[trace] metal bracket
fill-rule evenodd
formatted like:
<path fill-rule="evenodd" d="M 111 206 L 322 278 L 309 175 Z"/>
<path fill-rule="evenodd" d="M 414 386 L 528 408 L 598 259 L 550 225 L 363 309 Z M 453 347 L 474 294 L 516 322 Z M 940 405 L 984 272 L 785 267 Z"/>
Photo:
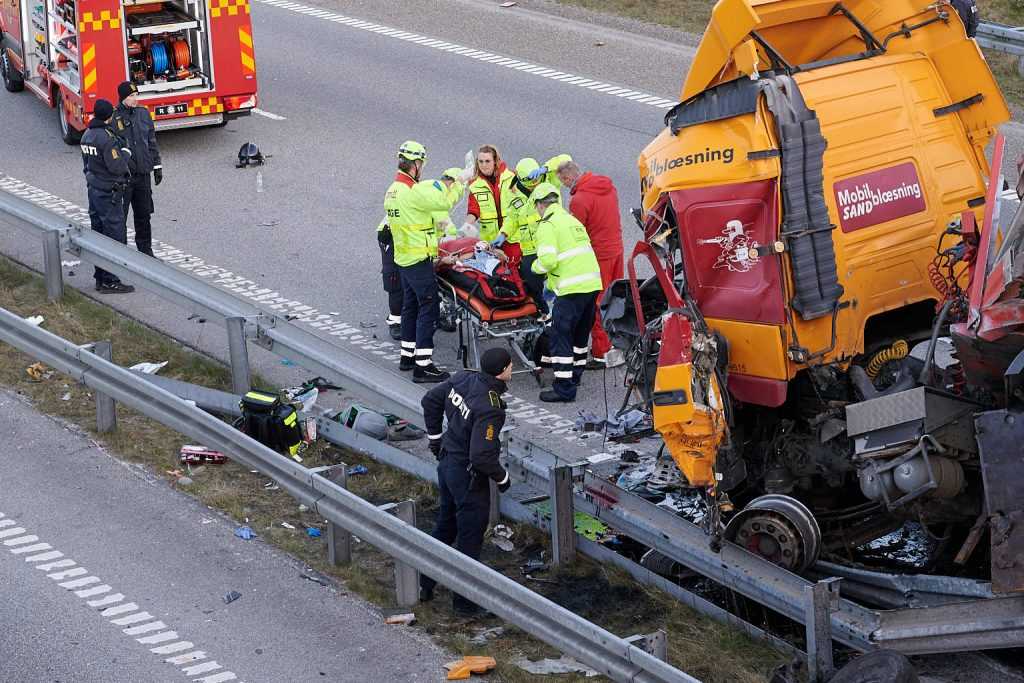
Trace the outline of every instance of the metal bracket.
<path fill-rule="evenodd" d="M 394 561 L 395 569 L 396 599 L 399 606 L 404 607 L 412 607 L 419 603 L 419 573 L 415 567 L 396 560 Z M 416 523 L 416 514 L 415 501 L 410 500 L 387 504 L 379 506 L 380 510 L 388 512 L 415 529 Z"/>
<path fill-rule="evenodd" d="M 806 599 L 806 636 L 810 683 L 824 683 L 831 677 L 834 670 L 831 625 L 831 613 L 839 608 L 840 587 L 841 579 L 833 577 L 819 581 L 815 585 L 805 587 L 804 591 Z"/>

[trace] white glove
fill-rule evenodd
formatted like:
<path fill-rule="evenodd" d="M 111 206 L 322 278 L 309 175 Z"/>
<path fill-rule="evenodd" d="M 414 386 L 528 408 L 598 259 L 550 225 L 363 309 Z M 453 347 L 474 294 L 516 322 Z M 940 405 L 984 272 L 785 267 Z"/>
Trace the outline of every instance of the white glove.
<path fill-rule="evenodd" d="M 472 149 L 465 154 L 464 160 L 464 168 L 469 169 L 475 169 L 475 155 Z"/>
<path fill-rule="evenodd" d="M 461 237 L 478 237 L 479 232 L 476 224 L 471 222 L 465 222 L 458 231 L 458 235 Z"/>
<path fill-rule="evenodd" d="M 475 168 L 465 168 L 459 173 L 458 180 L 461 184 L 466 185 L 473 180 L 476 174 Z"/>

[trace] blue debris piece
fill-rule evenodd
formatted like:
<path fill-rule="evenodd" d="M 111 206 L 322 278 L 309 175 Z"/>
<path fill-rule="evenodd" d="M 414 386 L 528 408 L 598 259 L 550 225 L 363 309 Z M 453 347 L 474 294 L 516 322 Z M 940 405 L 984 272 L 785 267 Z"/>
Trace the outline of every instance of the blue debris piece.
<path fill-rule="evenodd" d="M 363 465 L 355 465 L 347 468 L 347 475 L 352 476 L 360 475 L 368 473 L 368 469 Z"/>
<path fill-rule="evenodd" d="M 225 604 L 229 604 L 234 601 L 242 597 L 240 593 L 236 591 L 231 591 L 223 597 Z"/>
<path fill-rule="evenodd" d="M 322 534 L 321 529 L 313 527 L 308 527 L 306 530 L 309 537 L 320 537 Z"/>
<path fill-rule="evenodd" d="M 234 535 L 244 540 L 250 540 L 256 537 L 256 535 L 250 527 L 246 526 L 242 526 L 235 530 Z"/>

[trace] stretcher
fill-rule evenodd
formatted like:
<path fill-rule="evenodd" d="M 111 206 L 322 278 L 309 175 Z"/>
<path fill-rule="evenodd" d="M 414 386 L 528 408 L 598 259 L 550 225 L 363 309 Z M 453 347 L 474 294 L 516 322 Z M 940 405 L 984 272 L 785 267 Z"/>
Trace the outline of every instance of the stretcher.
<path fill-rule="evenodd" d="M 478 370 L 480 366 L 481 342 L 500 341 L 507 343 L 514 359 L 523 367 L 512 373 L 530 373 L 540 382 L 541 369 L 530 358 L 534 344 L 544 330 L 544 323 L 539 320 L 537 307 L 523 289 L 515 264 L 511 264 L 520 295 L 496 300 L 485 297 L 483 289 L 455 268 L 439 266 L 436 273 L 441 296 L 442 328 L 459 333 L 459 356 L 465 368 Z M 472 256 L 477 241 L 471 238 L 443 241 L 439 248 L 439 257 L 452 256 L 463 259 Z"/>

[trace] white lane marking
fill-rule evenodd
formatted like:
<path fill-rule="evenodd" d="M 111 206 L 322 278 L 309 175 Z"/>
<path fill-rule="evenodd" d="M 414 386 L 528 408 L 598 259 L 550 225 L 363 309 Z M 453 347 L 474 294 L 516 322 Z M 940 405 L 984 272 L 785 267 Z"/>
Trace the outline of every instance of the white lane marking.
<path fill-rule="evenodd" d="M 159 240 L 153 240 L 154 254 L 165 263 L 209 281 L 214 285 L 247 299 L 270 311 L 287 317 L 294 322 L 308 325 L 323 336 L 337 339 L 356 349 L 367 351 L 396 365 L 400 359 L 399 348 L 393 341 L 372 339 L 372 334 L 358 325 L 342 321 L 338 315 L 322 313 L 319 309 L 283 295 L 254 281 Z M 515 417 L 518 423 L 537 427 L 547 434 L 584 447 L 595 453 L 601 452 L 580 439 L 575 429 L 575 421 L 553 412 L 539 405 L 511 395 L 506 395 L 509 415 Z M 80 223 L 87 230 L 89 217 L 87 210 L 57 196 L 0 172 L 0 188 L 56 213 L 72 223 Z M 133 232 L 130 227 L 128 233 L 130 243 Z"/>
<path fill-rule="evenodd" d="M 253 108 L 251 113 L 259 115 L 272 120 L 278 121 L 282 121 L 286 120 L 286 117 L 269 112 L 266 111 L 259 108 Z"/>
<path fill-rule="evenodd" d="M 127 626 L 141 622 L 149 623 L 122 629 L 124 633 L 142 645 L 157 645 L 149 650 L 158 655 L 171 654 L 194 648 L 194 643 L 177 640 L 179 635 L 165 624 L 146 612 L 140 611 L 138 605 L 132 602 L 125 602 L 124 594 L 116 593 L 94 600 L 85 601 L 89 607 L 102 608 L 101 615 L 116 626 Z M 177 666 L 187 677 L 207 683 L 216 683 L 238 679 L 234 672 L 226 671 L 200 679 L 193 677 L 223 667 L 215 662 L 197 666 L 191 663 L 206 658 L 206 652 L 194 651 L 187 654 L 164 659 L 168 663 Z M 70 558 L 60 559 L 64 555 L 58 551 L 51 551 L 21 559 L 43 572 L 69 567 L 73 568 L 47 574 L 54 581 L 80 576 L 89 572 Z M 76 596 L 83 599 L 112 591 L 111 586 L 104 584 L 85 589 L 74 591 Z M 69 590 L 101 582 L 98 577 L 90 576 L 57 584 Z M 8 547 L 9 552 L 16 556 L 22 548 Z M 18 527 L 9 530 L 24 535 L 25 529 Z M 114 619 L 110 618 L 128 612 L 135 612 L 128 616 Z M 37 536 L 24 536 L 33 540 L 37 540 Z M 5 513 L 0 513 L 0 519 L 6 519 Z M 162 631 L 149 635 L 142 635 L 153 631 Z M 16 538 L 7 543 L 20 541 Z M 32 564 L 38 562 L 45 564 Z"/>
<path fill-rule="evenodd" d="M 12 553 L 18 554 L 33 553 L 43 551 L 53 547 L 46 543 L 37 543 L 32 545 L 19 547 L 12 549 Z"/>
<path fill-rule="evenodd" d="M 17 536 L 26 533 L 25 529 L 21 527 L 16 527 L 12 529 L 7 529 L 3 531 L 0 531 L 0 538 L 6 538 L 12 536 Z"/>
<path fill-rule="evenodd" d="M 17 538 L 11 539 L 4 541 L 4 546 L 12 547 L 24 545 L 35 542 L 39 540 L 38 536 L 32 535 L 28 535 Z"/>
<path fill-rule="evenodd" d="M 634 90 L 596 81 L 572 74 L 558 71 L 524 61 L 431 38 L 418 34 L 404 31 L 284 0 L 254 0 L 257 2 L 305 15 L 430 48 L 459 55 L 471 59 L 531 74 L 543 78 L 557 80 L 567 84 L 593 89 L 593 84 L 598 83 L 608 89 L 595 88 L 600 92 L 616 97 L 642 100 L 643 104 L 661 109 L 668 109 L 676 105 L 677 101 Z"/>
<path fill-rule="evenodd" d="M 4 519 L 0 520 L 0 528 L 11 526 L 16 524 L 17 523 L 13 520 L 9 519 Z"/>

